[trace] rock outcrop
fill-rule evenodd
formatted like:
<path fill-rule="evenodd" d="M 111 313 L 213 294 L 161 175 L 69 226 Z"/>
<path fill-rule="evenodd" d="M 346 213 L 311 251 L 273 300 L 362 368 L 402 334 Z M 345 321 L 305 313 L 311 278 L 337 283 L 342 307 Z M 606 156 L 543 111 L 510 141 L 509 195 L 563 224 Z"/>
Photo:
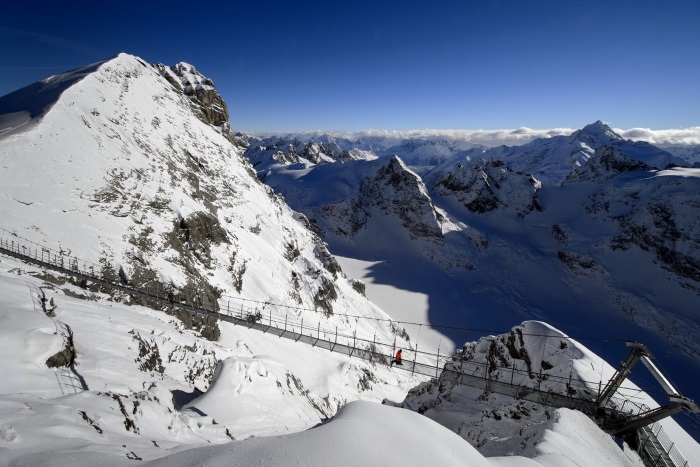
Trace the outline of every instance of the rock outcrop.
<path fill-rule="evenodd" d="M 586 164 L 580 167 L 575 168 L 565 179 L 565 183 L 570 182 L 592 180 L 596 180 L 600 181 L 613 178 L 624 172 L 628 172 L 640 169 L 647 170 L 651 168 L 643 162 L 630 158 L 622 151 L 610 146 L 603 146 L 598 148 Z"/>
<path fill-rule="evenodd" d="M 513 211 L 517 216 L 522 217 L 535 210 L 541 211 L 542 207 L 538 198 L 537 193 L 541 186 L 540 182 L 530 175 L 514 171 L 500 161 L 481 161 L 471 164 L 464 164 L 460 163 L 445 171 L 437 181 L 434 190 L 442 196 L 453 196 L 471 212 L 481 214 L 498 209 Z"/>
<path fill-rule="evenodd" d="M 429 239 L 437 242 L 442 239 L 441 216 L 432 203 L 424 184 L 418 176 L 407 168 L 399 157 L 392 157 L 376 171 L 362 179 L 356 192 L 350 197 L 334 203 L 327 204 L 308 214 L 327 226 L 322 230 L 329 230 L 342 237 L 352 237 L 367 226 L 371 219 L 381 212 L 381 216 L 395 220 L 407 231 L 412 239 Z"/>
<path fill-rule="evenodd" d="M 189 98 L 194 114 L 202 121 L 216 128 L 232 143 L 236 145 L 236 139 L 229 125 L 229 115 L 227 105 L 215 89 L 213 81 L 199 73 L 193 65 L 181 62 L 171 67 L 160 64 L 155 65 L 156 69 L 163 75 L 174 88 Z"/>

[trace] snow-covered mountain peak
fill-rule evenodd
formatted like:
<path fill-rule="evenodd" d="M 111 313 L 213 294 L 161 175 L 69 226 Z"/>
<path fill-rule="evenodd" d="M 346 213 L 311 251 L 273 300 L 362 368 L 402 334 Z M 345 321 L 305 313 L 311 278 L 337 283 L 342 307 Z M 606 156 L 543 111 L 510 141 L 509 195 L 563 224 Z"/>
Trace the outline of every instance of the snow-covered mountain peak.
<path fill-rule="evenodd" d="M 212 80 L 204 76 L 199 72 L 198 72 L 194 66 L 184 62 L 179 62 L 179 63 L 171 67 L 174 73 L 179 76 L 185 88 L 185 93 L 188 94 L 193 93 L 199 90 L 214 90 L 214 84 Z"/>
<path fill-rule="evenodd" d="M 613 142 L 624 142 L 625 140 L 611 129 L 608 125 L 599 120 L 582 128 L 579 132 L 573 133 L 588 136 L 596 140 L 600 144 L 610 144 Z"/>
<path fill-rule="evenodd" d="M 443 166 L 428 178 L 434 180 L 434 188 L 437 194 L 444 197 L 453 197 L 462 205 L 472 212 L 481 214 L 498 209 L 513 211 L 517 216 L 522 217 L 534 210 L 543 210 L 536 194 L 541 187 L 541 183 L 532 176 L 527 174 L 516 172 L 501 161 L 495 160 L 490 161 L 480 160 L 473 163 L 457 163 L 449 167 Z"/>
<path fill-rule="evenodd" d="M 48 112 L 60 97 L 62 93 L 78 82 L 95 72 L 95 71 L 106 62 L 99 62 L 83 66 L 67 72 L 51 76 L 40 81 L 20 89 L 4 96 L 0 97 L 0 137 L 12 133 L 29 130 L 37 120 Z"/>
<path fill-rule="evenodd" d="M 353 237 L 360 232 L 383 217 L 402 226 L 412 238 L 429 239 L 436 242 L 442 239 L 440 216 L 431 202 L 427 189 L 420 177 L 410 170 L 400 158 L 392 157 L 378 161 L 382 164 L 361 179 L 354 194 L 348 199 L 327 205 L 318 211 L 318 216 L 328 223 L 324 231 L 335 231 L 336 235 Z M 363 162 L 356 162 L 362 166 Z M 374 222 L 369 221 L 374 218 Z"/>
<path fill-rule="evenodd" d="M 592 180 L 603 181 L 614 177 L 621 173 L 641 169 L 651 169 L 648 165 L 638 160 L 630 158 L 626 153 L 612 146 L 601 146 L 596 150 L 592 156 L 584 166 L 575 168 L 567 177 L 565 182 Z"/>
<path fill-rule="evenodd" d="M 229 126 L 229 115 L 227 105 L 215 89 L 213 81 L 199 73 L 193 65 L 181 62 L 171 67 L 160 64 L 154 66 L 161 74 L 175 89 L 188 97 L 193 109 L 200 120 L 217 128 L 220 133 L 228 139 L 231 143 L 236 144 L 236 140 Z"/>
<path fill-rule="evenodd" d="M 474 149 L 466 152 L 468 156 L 501 160 L 517 171 L 529 173 L 545 184 L 560 184 L 572 170 L 585 165 L 596 149 L 602 146 L 612 146 L 626 153 L 628 157 L 659 169 L 663 169 L 670 165 L 686 166 L 688 162 L 646 142 L 635 142 L 622 138 L 600 120 L 574 132 L 568 136 L 556 136 L 549 138 L 537 139 L 525 145 L 509 147 L 501 146 L 483 151 Z"/>
<path fill-rule="evenodd" d="M 345 294 L 358 295 L 336 266 L 328 266 L 330 255 L 321 240 L 295 219 L 294 213 L 269 188 L 261 184 L 222 126 L 212 116 L 226 107 L 214 89 L 200 89 L 193 95 L 187 95 L 176 72 L 183 71 L 185 79 L 194 67 L 151 65 L 132 55 L 122 54 L 78 72 L 81 80 L 64 79 L 60 95 L 51 92 L 55 102 L 31 132 L 17 132 L 0 136 L 0 146 L 3 228 L 52 248 L 60 245 L 74 256 L 119 267 L 134 285 L 157 282 L 164 288 L 183 292 L 197 287 L 210 301 L 223 294 L 287 303 L 314 309 L 320 295 L 335 297 L 325 303 L 324 313 L 331 314 L 336 303 L 354 314 L 381 312 L 364 298 L 359 298 L 346 308 Z M 27 102 L 32 102 L 30 93 L 25 93 Z M 364 311 L 354 310 L 359 302 Z M 8 112 L 0 106 L 0 116 Z M 51 177 L 37 175 L 39 170 Z"/>

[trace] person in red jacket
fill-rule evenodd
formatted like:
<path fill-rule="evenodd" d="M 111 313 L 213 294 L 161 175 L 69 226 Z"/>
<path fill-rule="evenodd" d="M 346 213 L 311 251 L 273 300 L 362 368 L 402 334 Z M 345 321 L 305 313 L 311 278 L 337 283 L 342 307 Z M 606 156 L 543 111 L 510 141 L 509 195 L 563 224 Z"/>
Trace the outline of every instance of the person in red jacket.
<path fill-rule="evenodd" d="M 391 366 L 395 363 L 398 365 L 402 365 L 402 349 L 399 349 L 396 354 L 396 358 L 395 359 L 391 361 L 390 366 Z"/>

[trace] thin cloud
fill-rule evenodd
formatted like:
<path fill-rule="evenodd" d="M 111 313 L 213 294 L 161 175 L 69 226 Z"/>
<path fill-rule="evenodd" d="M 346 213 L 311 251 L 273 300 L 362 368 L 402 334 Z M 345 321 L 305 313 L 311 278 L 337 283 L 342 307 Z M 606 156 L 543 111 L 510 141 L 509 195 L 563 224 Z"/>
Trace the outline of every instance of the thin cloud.
<path fill-rule="evenodd" d="M 317 137 L 326 134 L 354 141 L 363 138 L 369 137 L 387 139 L 420 139 L 439 138 L 464 141 L 471 143 L 485 146 L 514 145 L 520 145 L 525 144 L 537 138 L 547 138 L 559 135 L 568 135 L 576 130 L 568 128 L 562 128 L 538 130 L 522 127 L 515 129 L 489 130 L 442 130 L 432 129 L 410 130 L 384 130 L 372 129 L 354 132 L 332 131 L 325 132 L 321 131 L 306 131 L 291 133 L 276 132 L 272 133 L 258 133 L 259 136 L 294 136 L 304 139 Z"/>
<path fill-rule="evenodd" d="M 646 128 L 634 128 L 626 130 L 620 129 L 614 129 L 618 134 L 627 139 L 638 141 L 646 141 L 653 144 L 668 145 L 700 145 L 700 126 L 688 127 L 690 128 L 680 129 L 654 130 Z"/>
<path fill-rule="evenodd" d="M 521 127 L 516 129 L 478 130 L 441 130 L 433 129 L 411 130 L 384 130 L 372 129 L 354 132 L 334 131 L 305 131 L 290 133 L 279 132 L 269 133 L 253 133 L 259 136 L 287 136 L 298 137 L 302 139 L 311 139 L 325 134 L 354 141 L 363 138 L 372 137 L 386 139 L 418 139 L 439 138 L 464 141 L 489 147 L 504 145 L 513 146 L 526 144 L 536 139 L 572 134 L 577 129 L 569 128 L 534 129 L 526 127 Z M 653 144 L 664 144 L 687 145 L 700 144 L 700 126 L 683 129 L 657 130 L 640 128 L 626 129 L 613 129 L 623 138 L 635 141 L 646 141 Z"/>
<path fill-rule="evenodd" d="M 46 34 L 38 32 L 20 29 L 4 27 L 0 27 L 0 35 L 13 37 L 33 39 L 40 43 L 54 47 L 68 50 L 85 55 L 94 55 L 98 52 L 96 48 L 78 41 L 58 36 Z"/>
<path fill-rule="evenodd" d="M 33 67 L 11 66 L 0 66 L 0 71 L 30 71 L 53 70 L 67 70 L 75 65 L 62 65 L 60 66 L 41 66 Z"/>

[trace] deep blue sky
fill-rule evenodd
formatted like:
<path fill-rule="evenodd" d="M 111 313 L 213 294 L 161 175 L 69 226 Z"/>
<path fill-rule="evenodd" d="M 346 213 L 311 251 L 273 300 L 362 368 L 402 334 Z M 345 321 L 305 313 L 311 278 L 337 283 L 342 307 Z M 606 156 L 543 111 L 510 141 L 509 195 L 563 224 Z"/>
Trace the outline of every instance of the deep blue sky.
<path fill-rule="evenodd" d="M 89 1 L 4 2 L 0 18 L 0 96 L 47 76 L 124 52 L 169 65 L 186 60 L 212 79 L 228 104 L 234 130 L 261 131 L 395 129 L 469 129 L 579 127 L 599 119 L 619 128 L 642 127 L 658 129 L 700 126 L 700 1 L 590 1 L 586 0 L 518 1 L 431 1 L 275 2 L 269 1 L 223 2 Z"/>

